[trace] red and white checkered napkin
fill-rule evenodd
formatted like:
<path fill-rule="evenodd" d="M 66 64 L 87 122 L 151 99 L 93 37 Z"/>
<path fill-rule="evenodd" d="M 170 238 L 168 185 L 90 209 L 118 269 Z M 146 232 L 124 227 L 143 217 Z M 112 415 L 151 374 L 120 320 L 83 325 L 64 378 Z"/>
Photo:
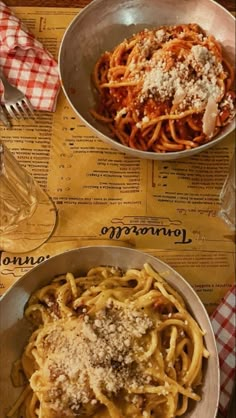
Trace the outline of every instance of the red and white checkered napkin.
<path fill-rule="evenodd" d="M 235 320 L 236 308 L 236 287 L 234 284 L 231 289 L 227 293 L 216 310 L 215 310 L 211 316 L 211 320 L 216 339 L 219 356 L 220 366 L 220 381 L 221 387 L 219 408 L 222 414 L 226 416 L 229 406 L 230 399 L 233 391 L 235 376 L 235 360 L 236 352 L 235 348 L 236 336 Z"/>
<path fill-rule="evenodd" d="M 10 83 L 17 87 L 26 94 L 35 110 L 54 111 L 56 106 L 57 97 L 60 87 L 60 83 L 57 63 L 52 56 L 43 46 L 27 29 L 18 17 L 14 15 L 10 9 L 0 0 L 0 66 Z M 2 97 L 3 87 L 0 81 L 0 100 Z"/>

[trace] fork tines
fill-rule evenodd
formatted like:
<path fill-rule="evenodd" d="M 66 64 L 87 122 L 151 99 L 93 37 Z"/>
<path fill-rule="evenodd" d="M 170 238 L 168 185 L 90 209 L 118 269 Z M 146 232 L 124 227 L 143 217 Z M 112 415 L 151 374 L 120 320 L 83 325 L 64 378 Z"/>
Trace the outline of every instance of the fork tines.
<path fill-rule="evenodd" d="M 9 128 L 10 126 L 11 128 L 11 124 L 9 120 L 8 120 L 3 107 L 0 103 L 0 121 L 3 122 L 4 125 Z"/>
<path fill-rule="evenodd" d="M 34 113 L 33 108 L 30 102 L 23 92 L 16 87 L 11 84 L 5 76 L 0 66 L 0 80 L 4 87 L 3 100 L 6 111 L 10 117 L 15 118 L 19 118 L 23 117 L 25 118 L 29 118 L 33 117 Z"/>
<path fill-rule="evenodd" d="M 5 108 L 8 113 L 10 117 L 19 119 L 20 118 L 30 118 L 34 117 L 34 111 L 32 106 L 28 98 L 24 97 L 23 99 L 19 100 L 15 103 L 5 103 Z"/>

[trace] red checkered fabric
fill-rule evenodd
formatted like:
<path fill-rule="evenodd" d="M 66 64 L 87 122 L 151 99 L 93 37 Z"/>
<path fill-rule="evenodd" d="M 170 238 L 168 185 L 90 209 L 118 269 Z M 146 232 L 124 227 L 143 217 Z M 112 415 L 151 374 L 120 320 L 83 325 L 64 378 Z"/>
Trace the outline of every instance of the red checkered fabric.
<path fill-rule="evenodd" d="M 214 312 L 211 317 L 211 320 L 215 335 L 219 355 L 220 367 L 220 380 L 221 388 L 219 408 L 223 416 L 227 415 L 229 404 L 233 389 L 235 378 L 235 358 L 236 352 L 235 348 L 236 338 L 235 318 L 236 310 L 236 286 L 234 285 L 227 293 L 221 302 L 219 306 Z"/>
<path fill-rule="evenodd" d="M 60 83 L 57 63 L 52 56 L 43 46 L 27 29 L 17 16 L 15 16 L 9 8 L 0 0 L 0 66 L 10 83 L 19 88 L 28 98 L 36 110 L 54 111 L 56 106 L 57 97 L 60 87 Z M 3 87 L 0 81 L 0 100 L 3 104 Z"/>

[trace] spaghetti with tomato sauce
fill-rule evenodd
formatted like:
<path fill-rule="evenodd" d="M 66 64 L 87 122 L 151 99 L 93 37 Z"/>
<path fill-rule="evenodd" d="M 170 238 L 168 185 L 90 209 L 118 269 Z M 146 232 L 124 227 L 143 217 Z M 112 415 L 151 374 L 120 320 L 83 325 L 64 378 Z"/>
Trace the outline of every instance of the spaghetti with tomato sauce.
<path fill-rule="evenodd" d="M 169 152 L 185 150 L 197 147 L 210 141 L 220 132 L 223 127 L 231 122 L 235 115 L 235 93 L 233 89 L 234 72 L 232 66 L 223 56 L 221 46 L 212 35 L 208 35 L 196 24 L 185 24 L 176 26 L 163 26 L 158 29 L 145 29 L 120 43 L 110 52 L 106 52 L 98 59 L 93 70 L 92 79 L 99 96 L 97 108 L 90 111 L 94 118 L 108 125 L 114 137 L 124 145 L 138 150 L 156 152 Z"/>

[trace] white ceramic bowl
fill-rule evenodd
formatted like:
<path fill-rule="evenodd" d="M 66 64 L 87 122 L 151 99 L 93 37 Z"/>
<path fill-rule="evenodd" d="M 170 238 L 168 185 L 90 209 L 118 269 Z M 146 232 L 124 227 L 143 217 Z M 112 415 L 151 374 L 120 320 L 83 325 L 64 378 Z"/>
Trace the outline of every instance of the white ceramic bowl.
<path fill-rule="evenodd" d="M 98 246 L 94 247 L 85 247 L 73 250 L 54 256 L 31 270 L 20 279 L 14 285 L 4 296 L 0 302 L 1 375 L 0 384 L 1 401 L 0 406 L 0 417 L 4 418 L 6 413 L 11 407 L 21 391 L 13 387 L 10 378 L 10 373 L 13 362 L 20 357 L 22 350 L 26 343 L 31 328 L 23 316 L 24 307 L 31 293 L 50 282 L 56 276 L 68 272 L 84 274 L 92 267 L 103 265 L 118 266 L 125 270 L 129 268 L 142 268 L 143 264 L 147 262 L 160 274 L 164 273 L 165 278 L 184 298 L 190 311 L 196 319 L 202 329 L 206 331 L 205 344 L 210 354 L 209 359 L 205 362 L 203 374 L 203 385 L 201 389 L 202 400 L 192 405 L 191 411 L 184 415 L 184 418 L 215 418 L 218 410 L 219 392 L 219 367 L 218 358 L 214 335 L 208 315 L 203 305 L 191 286 L 176 272 L 166 264 L 154 257 L 139 251 L 122 247 Z"/>
<path fill-rule="evenodd" d="M 68 101 L 78 116 L 83 120 L 86 125 L 92 129 L 97 136 L 120 151 L 135 157 L 157 160 L 170 160 L 191 156 L 217 144 L 235 128 L 235 121 L 229 124 L 210 142 L 194 149 L 176 152 L 158 153 L 136 150 L 123 145 L 112 138 L 109 128 L 92 117 L 89 110 L 95 106 L 94 90 L 91 83 L 91 73 L 96 61 L 103 52 L 113 49 L 118 43 L 144 28 L 152 28 L 167 25 L 185 23 L 197 23 L 204 29 L 215 36 L 218 41 L 222 44 L 229 60 L 233 63 L 235 55 L 235 18 L 225 9 L 217 3 L 211 0 L 118 0 L 94 0 L 75 17 L 67 29 L 62 40 L 59 53 L 59 69 L 63 89 Z"/>

